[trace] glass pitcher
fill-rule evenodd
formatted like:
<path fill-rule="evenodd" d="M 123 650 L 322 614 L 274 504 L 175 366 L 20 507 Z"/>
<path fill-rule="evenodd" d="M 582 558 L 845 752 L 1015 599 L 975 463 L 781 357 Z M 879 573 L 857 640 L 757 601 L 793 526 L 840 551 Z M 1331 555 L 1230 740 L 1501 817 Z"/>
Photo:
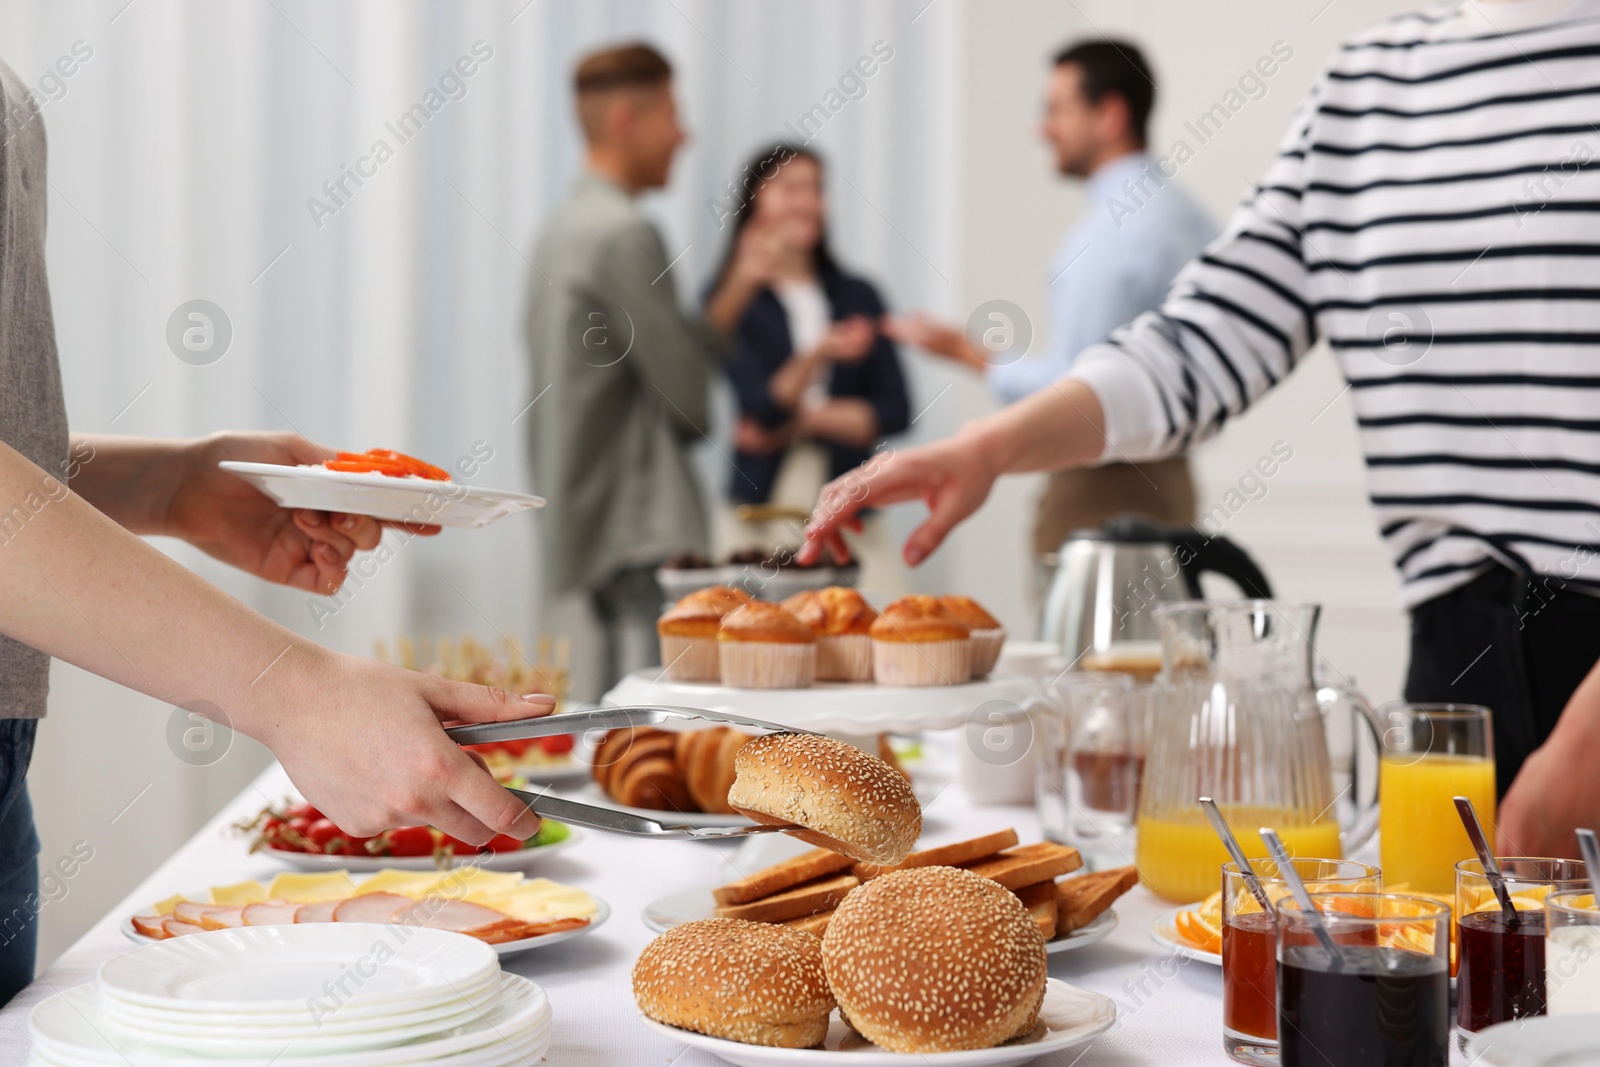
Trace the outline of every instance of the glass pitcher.
<path fill-rule="evenodd" d="M 1381 734 L 1374 709 L 1362 695 L 1340 685 L 1318 688 L 1313 681 L 1314 638 L 1321 607 L 1255 600 L 1232 602 L 1196 602 L 1163 607 L 1155 612 L 1163 643 L 1164 689 L 1151 724 L 1137 826 L 1137 863 L 1143 883 L 1156 894 L 1177 902 L 1199 901 L 1220 888 L 1219 868 L 1229 858 L 1196 800 L 1209 795 L 1219 804 L 1250 858 L 1268 854 L 1256 830 L 1264 825 L 1276 828 L 1292 855 L 1339 858 L 1368 839 L 1377 827 L 1376 798 L 1357 804 L 1357 816 L 1350 827 L 1340 826 L 1323 719 L 1324 705 L 1343 699 L 1355 705 L 1377 738 Z"/>

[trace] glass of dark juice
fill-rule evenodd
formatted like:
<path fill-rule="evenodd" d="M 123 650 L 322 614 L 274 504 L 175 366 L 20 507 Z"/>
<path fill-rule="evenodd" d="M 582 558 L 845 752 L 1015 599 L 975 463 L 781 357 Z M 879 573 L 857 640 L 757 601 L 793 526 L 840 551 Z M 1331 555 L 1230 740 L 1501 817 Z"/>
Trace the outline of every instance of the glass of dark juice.
<path fill-rule="evenodd" d="M 1450 907 L 1429 898 L 1382 893 L 1318 893 L 1311 898 L 1336 947 L 1332 952 L 1317 937 L 1312 918 L 1291 898 L 1278 904 L 1278 1025 L 1280 1060 L 1284 1067 L 1323 1067 L 1349 1064 L 1364 1067 L 1446 1067 L 1449 1054 Z"/>
<path fill-rule="evenodd" d="M 1459 947 L 1457 1023 L 1463 1043 L 1467 1034 L 1506 1020 L 1546 1014 L 1545 898 L 1548 893 L 1585 888 L 1588 884 L 1582 861 L 1544 857 L 1503 857 L 1497 859 L 1516 917 L 1506 916 L 1477 858 L 1456 864 L 1456 903 Z"/>
<path fill-rule="evenodd" d="M 1245 881 L 1236 862 L 1223 864 L 1221 948 L 1223 979 L 1224 1049 L 1233 1060 L 1261 1067 L 1278 1064 L 1276 1000 L 1276 925 L 1274 912 L 1264 909 Z M 1381 887 L 1380 869 L 1370 864 L 1334 859 L 1298 858 L 1293 861 L 1296 871 L 1312 892 L 1377 892 Z M 1273 906 L 1289 892 L 1273 859 L 1251 859 L 1250 864 Z"/>

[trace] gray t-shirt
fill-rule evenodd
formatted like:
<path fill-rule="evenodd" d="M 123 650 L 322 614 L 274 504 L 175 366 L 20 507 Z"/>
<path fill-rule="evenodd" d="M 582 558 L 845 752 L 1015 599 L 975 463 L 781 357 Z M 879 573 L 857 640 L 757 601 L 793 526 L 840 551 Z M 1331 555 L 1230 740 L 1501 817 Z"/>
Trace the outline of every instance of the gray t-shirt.
<path fill-rule="evenodd" d="M 67 469 L 69 441 L 45 264 L 46 193 L 46 143 L 42 118 L 26 85 L 0 60 L 0 113 L 4 136 L 0 143 L 0 439 L 44 469 L 38 490 L 19 501 L 0 501 L 0 553 L 30 534 L 28 528 L 38 511 L 62 495 Z M 36 718 L 44 715 L 48 688 L 49 656 L 0 635 L 0 718 Z"/>

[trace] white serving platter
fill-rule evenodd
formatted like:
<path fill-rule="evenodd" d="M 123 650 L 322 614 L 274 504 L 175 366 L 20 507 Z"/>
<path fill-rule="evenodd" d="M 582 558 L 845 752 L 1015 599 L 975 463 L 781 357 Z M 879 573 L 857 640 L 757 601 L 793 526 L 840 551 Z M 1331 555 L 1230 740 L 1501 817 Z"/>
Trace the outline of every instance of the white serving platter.
<path fill-rule="evenodd" d="M 961 727 L 971 723 L 983 729 L 990 725 L 990 714 L 998 708 L 1026 710 L 1042 701 L 1040 682 L 1028 677 L 997 677 L 948 686 L 903 687 L 856 683 L 818 683 L 810 687 L 790 689 L 742 689 L 718 684 L 677 682 L 661 677 L 661 668 L 647 668 L 628 674 L 604 696 L 604 703 L 616 705 L 665 705 L 709 710 L 754 718 L 791 728 L 854 737 L 890 732 L 903 733 Z"/>
<path fill-rule="evenodd" d="M 1116 1021 L 1116 1007 L 1111 998 L 1048 978 L 1038 1025 L 1026 1036 L 993 1048 L 977 1050 L 908 1054 L 891 1052 L 868 1043 L 845 1024 L 835 1012 L 821 1048 L 791 1049 L 751 1045 L 707 1036 L 643 1018 L 643 1022 L 654 1031 L 741 1067 L 864 1067 L 871 1064 L 915 1064 L 919 1067 L 1014 1067 L 1084 1043 L 1110 1028 Z"/>

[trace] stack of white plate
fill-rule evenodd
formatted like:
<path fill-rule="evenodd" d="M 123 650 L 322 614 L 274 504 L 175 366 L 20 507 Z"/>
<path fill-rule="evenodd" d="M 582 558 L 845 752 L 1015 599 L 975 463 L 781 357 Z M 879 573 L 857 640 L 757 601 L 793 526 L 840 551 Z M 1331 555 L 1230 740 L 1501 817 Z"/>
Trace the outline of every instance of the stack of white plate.
<path fill-rule="evenodd" d="M 39 1005 L 30 1016 L 34 1064 L 49 1067 L 186 1067 L 223 1060 L 238 1067 L 382 1067 L 422 1063 L 469 1067 L 496 1067 L 537 1061 L 548 1048 L 552 1021 L 544 991 L 527 979 L 501 972 L 494 948 L 464 935 L 429 929 L 373 924 L 315 924 L 230 929 L 160 941 L 106 962 L 95 982 L 55 995 Z"/>

